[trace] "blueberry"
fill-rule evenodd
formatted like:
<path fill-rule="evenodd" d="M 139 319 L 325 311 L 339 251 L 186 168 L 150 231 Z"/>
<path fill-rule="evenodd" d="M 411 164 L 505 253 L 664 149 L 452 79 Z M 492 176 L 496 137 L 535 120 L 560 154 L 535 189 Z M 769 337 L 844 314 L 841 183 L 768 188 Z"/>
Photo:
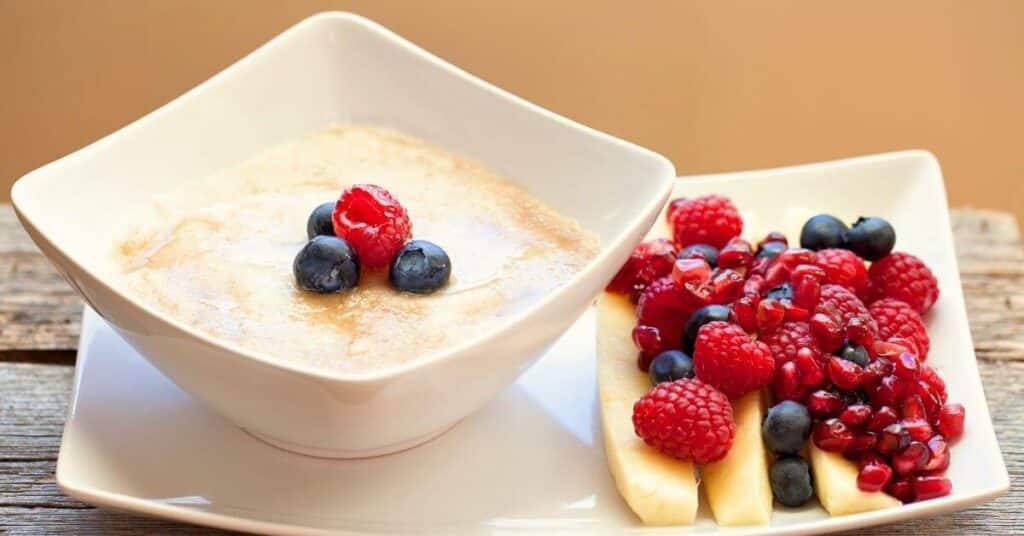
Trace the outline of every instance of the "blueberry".
<path fill-rule="evenodd" d="M 316 236 L 322 235 L 331 236 L 335 236 L 333 227 L 332 216 L 335 206 L 335 202 L 327 202 L 316 207 L 310 215 L 307 222 L 307 234 L 309 239 L 313 239 Z"/>
<path fill-rule="evenodd" d="M 683 349 L 688 355 L 693 355 L 694 347 L 699 330 L 704 325 L 713 321 L 729 321 L 730 311 L 729 306 L 713 304 L 701 307 L 692 313 L 684 325 L 683 336 Z"/>
<path fill-rule="evenodd" d="M 693 244 L 683 248 L 678 255 L 677 259 L 683 259 L 701 257 L 714 269 L 717 265 L 719 250 L 712 246 L 707 244 Z"/>
<path fill-rule="evenodd" d="M 794 295 L 794 289 L 790 283 L 784 283 L 775 287 L 774 287 L 767 292 L 764 297 L 765 299 L 786 300 L 792 300 Z"/>
<path fill-rule="evenodd" d="M 808 411 L 804 405 L 791 400 L 785 400 L 769 409 L 762 425 L 762 436 L 766 446 L 769 450 L 781 454 L 796 454 L 802 449 L 811 431 L 812 421 Z"/>
<path fill-rule="evenodd" d="M 868 366 L 870 359 L 868 352 L 864 346 L 856 344 L 847 339 L 840 348 L 833 353 L 841 358 L 855 363 L 863 367 Z"/>
<path fill-rule="evenodd" d="M 398 290 L 421 294 L 429 294 L 441 288 L 448 282 L 451 271 L 451 262 L 445 251 L 435 244 L 424 240 L 412 240 L 403 246 L 396 255 L 390 265 L 390 279 L 392 286 Z"/>
<path fill-rule="evenodd" d="M 357 254 L 347 241 L 338 237 L 321 235 L 313 237 L 298 253 L 293 264 L 293 270 L 298 286 L 306 290 L 321 293 L 329 293 L 352 288 L 358 284 L 360 273 L 360 264 Z"/>
<path fill-rule="evenodd" d="M 807 220 L 802 229 L 800 237 L 801 247 L 813 250 L 818 250 L 830 248 L 843 248 L 846 243 L 846 234 L 848 229 L 845 223 L 833 216 L 825 214 L 819 214 Z"/>
<path fill-rule="evenodd" d="M 679 350 L 668 350 L 657 355 L 651 362 L 649 369 L 649 373 L 652 385 L 656 385 L 663 382 L 669 382 L 684 378 L 692 378 L 695 374 L 692 359 L 689 355 Z"/>
<path fill-rule="evenodd" d="M 847 233 L 847 248 L 859 256 L 870 261 L 878 260 L 889 254 L 893 249 L 896 238 L 894 228 L 885 219 L 874 217 L 860 217 L 853 225 Z"/>
<path fill-rule="evenodd" d="M 809 466 L 805 460 L 799 457 L 791 456 L 784 456 L 775 461 L 770 468 L 770 482 L 774 497 L 782 504 L 789 507 L 798 507 L 807 502 L 813 494 Z"/>
<path fill-rule="evenodd" d="M 754 258 L 774 258 L 787 249 L 788 247 L 786 243 L 778 241 L 771 241 L 761 244 Z"/>

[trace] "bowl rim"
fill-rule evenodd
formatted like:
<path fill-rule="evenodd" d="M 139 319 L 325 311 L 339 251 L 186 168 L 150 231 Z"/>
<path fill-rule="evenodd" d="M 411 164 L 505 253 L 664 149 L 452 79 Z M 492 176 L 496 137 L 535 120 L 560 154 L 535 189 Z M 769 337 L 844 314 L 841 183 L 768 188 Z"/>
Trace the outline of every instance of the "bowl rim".
<path fill-rule="evenodd" d="M 11 188 L 11 200 L 16 214 L 24 226 L 42 239 L 67 263 L 79 272 L 87 275 L 106 291 L 155 320 L 166 323 L 173 330 L 219 350 L 287 372 L 343 384 L 362 384 L 392 380 L 413 371 L 466 355 L 474 348 L 491 343 L 504 336 L 523 322 L 562 298 L 567 292 L 608 262 L 608 257 L 626 241 L 630 233 L 642 227 L 646 219 L 659 212 L 673 189 L 676 179 L 674 165 L 661 154 L 566 118 L 496 86 L 445 60 L 372 20 L 354 13 L 339 11 L 327 11 L 312 15 L 298 22 L 199 84 L 161 106 L 91 144 L 31 171 L 18 179 Z M 23 208 L 25 184 L 49 168 L 65 163 L 68 159 L 90 154 L 129 135 L 147 122 L 174 111 L 183 102 L 247 65 L 260 60 L 267 50 L 279 45 L 293 35 L 306 31 L 319 24 L 353 24 L 375 33 L 387 40 L 391 46 L 399 47 L 441 70 L 499 98 L 505 99 L 533 113 L 564 126 L 581 135 L 593 137 L 622 150 L 635 153 L 645 157 L 655 164 L 664 181 L 640 211 L 632 214 L 614 239 L 602 244 L 600 252 L 578 272 L 537 301 L 508 318 L 498 326 L 450 347 L 428 352 L 404 362 L 386 366 L 367 372 L 349 373 L 275 357 L 216 337 L 155 309 L 109 282 L 107 278 L 85 267 L 52 240 Z"/>

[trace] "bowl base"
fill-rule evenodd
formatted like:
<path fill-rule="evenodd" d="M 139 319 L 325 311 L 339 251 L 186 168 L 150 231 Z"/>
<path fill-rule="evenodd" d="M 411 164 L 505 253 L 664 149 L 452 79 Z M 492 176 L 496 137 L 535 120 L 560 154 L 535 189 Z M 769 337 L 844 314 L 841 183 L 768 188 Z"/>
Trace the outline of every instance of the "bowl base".
<path fill-rule="evenodd" d="M 253 437 L 279 449 L 312 457 L 340 459 L 352 459 L 365 458 L 393 454 L 419 446 L 440 436 L 454 427 L 456 423 L 426 434 L 407 440 L 396 443 L 364 450 L 352 450 L 328 449 L 297 444 L 267 436 L 258 432 L 242 428 L 246 432 Z"/>

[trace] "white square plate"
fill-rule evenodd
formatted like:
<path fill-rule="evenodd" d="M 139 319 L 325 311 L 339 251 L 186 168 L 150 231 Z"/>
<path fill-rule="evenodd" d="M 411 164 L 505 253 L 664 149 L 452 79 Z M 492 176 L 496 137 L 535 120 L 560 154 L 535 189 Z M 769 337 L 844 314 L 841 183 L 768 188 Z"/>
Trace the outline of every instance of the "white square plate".
<path fill-rule="evenodd" d="M 594 319 L 588 312 L 533 369 L 492 402 L 433 442 L 396 455 L 360 460 L 327 460 L 291 454 L 264 444 L 207 411 L 152 368 L 88 308 L 83 323 L 74 391 L 58 462 L 57 481 L 67 494 L 94 504 L 184 521 L 246 531 L 284 533 L 431 533 L 460 534 L 534 532 L 618 533 L 643 528 L 619 498 L 605 465 L 594 382 Z M 1004 493 L 1010 485 L 990 420 L 974 357 L 955 259 L 941 172 L 932 155 L 922 152 L 904 152 L 787 168 L 688 178 L 676 184 L 676 196 L 717 192 L 731 197 L 742 210 L 750 239 L 776 227 L 795 239 L 802 221 L 814 213 L 829 212 L 849 221 L 862 214 L 887 217 L 898 231 L 897 248 L 923 257 L 939 279 L 942 295 L 927 319 L 933 343 L 929 360 L 947 382 L 950 399 L 965 404 L 968 418 L 964 437 L 953 446 L 949 472 L 955 491 L 948 497 L 875 512 L 831 518 L 815 503 L 800 509 L 777 508 L 771 526 L 719 529 L 704 507 L 695 526 L 644 530 L 661 533 L 806 534 L 843 530 L 947 512 L 982 502 Z"/>

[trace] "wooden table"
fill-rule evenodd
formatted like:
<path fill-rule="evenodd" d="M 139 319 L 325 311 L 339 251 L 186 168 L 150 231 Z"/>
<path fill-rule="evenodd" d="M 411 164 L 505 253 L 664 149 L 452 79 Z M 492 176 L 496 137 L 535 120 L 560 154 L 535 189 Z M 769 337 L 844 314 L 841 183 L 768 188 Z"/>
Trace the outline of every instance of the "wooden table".
<path fill-rule="evenodd" d="M 81 309 L 80 302 L 28 240 L 7 205 L 0 205 L 0 531 L 13 533 L 136 534 L 208 534 L 216 531 L 100 510 L 60 494 L 53 477 L 72 380 Z M 1024 518 L 1024 494 L 1019 480 L 1024 474 L 1024 350 L 1024 259 L 1017 224 L 1012 215 L 990 211 L 956 210 L 953 221 L 963 285 L 979 365 L 1002 451 L 1011 476 L 1011 493 L 988 504 L 957 513 L 873 529 L 861 534 L 1013 534 L 1024 530 L 1015 525 Z"/>

